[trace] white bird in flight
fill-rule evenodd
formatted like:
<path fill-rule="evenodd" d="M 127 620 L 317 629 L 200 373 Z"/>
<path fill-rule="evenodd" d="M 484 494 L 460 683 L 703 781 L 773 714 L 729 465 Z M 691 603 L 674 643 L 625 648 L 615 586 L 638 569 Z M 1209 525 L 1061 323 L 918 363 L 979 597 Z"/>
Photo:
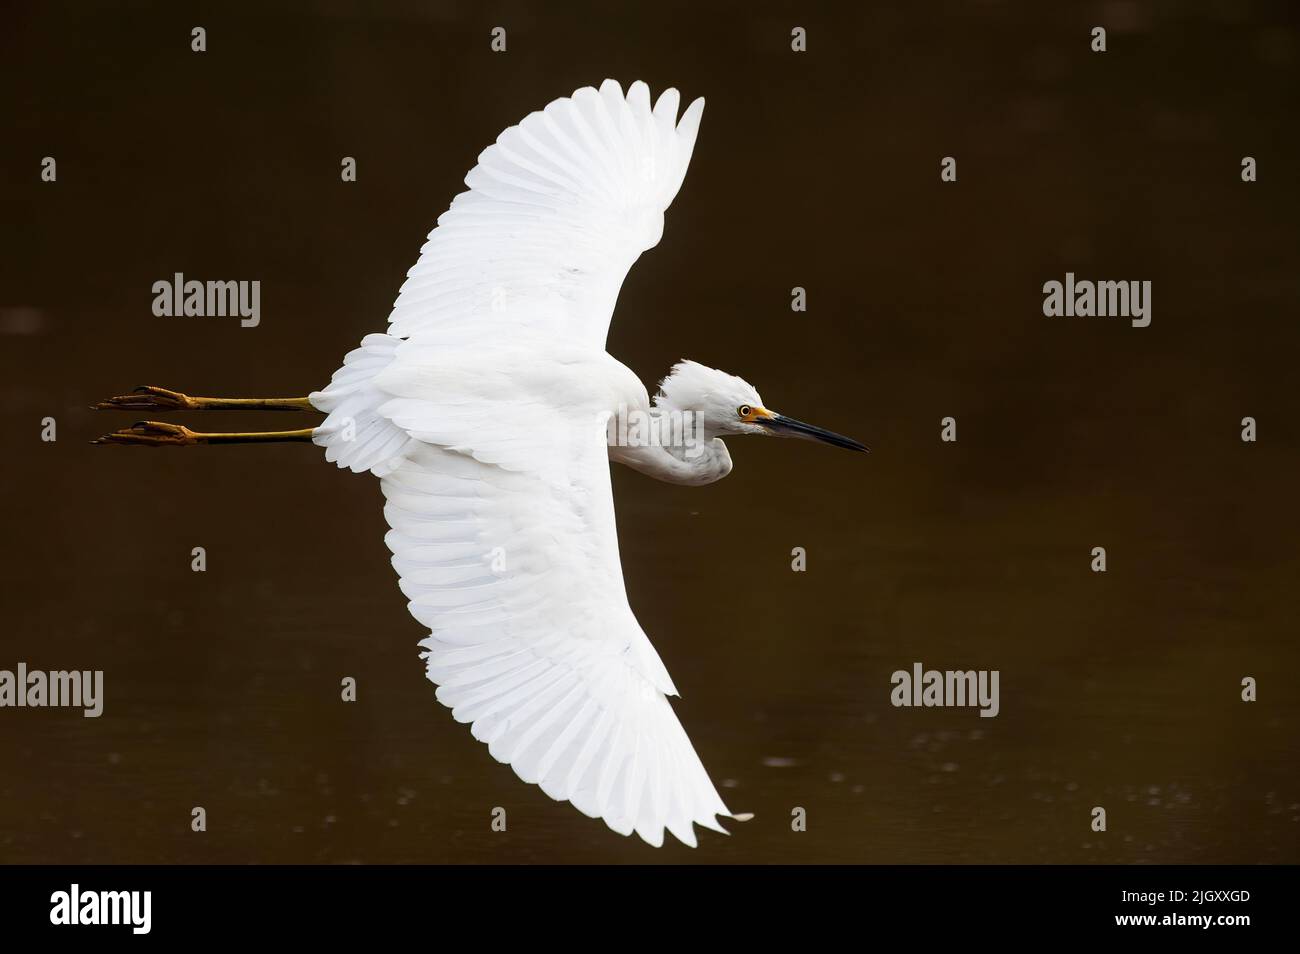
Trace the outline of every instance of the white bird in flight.
<path fill-rule="evenodd" d="M 661 846 L 665 830 L 695 847 L 694 824 L 725 833 L 717 817 L 741 818 L 725 806 L 667 699 L 678 691 L 628 604 L 622 577 L 609 470 L 611 460 L 670 483 L 701 485 L 726 477 L 733 465 L 722 436 L 749 434 L 795 436 L 865 452 L 862 444 L 769 411 L 755 388 L 740 378 L 687 360 L 674 366 L 652 401 L 638 376 L 604 350 L 619 287 L 636 258 L 661 240 L 665 211 L 682 185 L 705 102 L 697 98 L 678 119 L 679 94 L 668 88 L 652 108 L 647 84 L 606 82 L 555 101 L 504 131 L 479 157 L 460 192 L 432 230 L 393 307 L 387 332 L 367 335 L 324 389 L 304 398 L 201 398 L 150 386 L 96 405 L 101 409 L 299 409 L 325 413 L 321 427 L 290 431 L 205 433 L 151 420 L 105 436 L 98 443 L 181 445 L 297 440 L 315 442 L 339 466 L 381 477 L 392 560 L 412 615 L 431 632 L 419 645 L 439 700 L 521 778 L 623 834 Z M 652 423 L 694 421 L 700 442 L 612 440 L 608 421 L 638 417 Z"/>

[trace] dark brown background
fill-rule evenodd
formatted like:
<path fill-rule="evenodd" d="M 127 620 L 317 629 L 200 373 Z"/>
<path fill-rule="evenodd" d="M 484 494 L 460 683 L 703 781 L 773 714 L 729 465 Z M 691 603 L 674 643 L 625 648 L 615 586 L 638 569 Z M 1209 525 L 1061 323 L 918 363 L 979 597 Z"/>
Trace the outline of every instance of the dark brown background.
<path fill-rule="evenodd" d="M 4 470 L 0 667 L 105 669 L 106 713 L 96 721 L 69 710 L 0 710 L 0 861 L 1300 861 L 1300 774 L 1297 770 L 1297 303 L 1297 29 L 1286 3 L 1023 3 L 620 5 L 332 2 L 315 5 L 6 4 L 0 38 L 1 337 Z M 406 269 L 482 147 L 533 108 L 608 75 L 708 97 L 701 138 L 660 247 L 645 255 L 625 283 L 609 348 L 651 382 L 683 354 L 746 376 L 773 407 L 866 440 L 870 458 L 792 442 L 733 441 L 736 473 L 703 490 L 665 486 L 619 470 L 615 478 L 624 565 L 633 605 L 683 693 L 677 711 L 729 804 L 758 818 L 698 848 L 647 849 L 520 783 L 435 702 L 385 549 L 377 481 L 336 471 L 306 446 L 132 450 L 85 443 L 132 418 L 88 412 L 87 403 L 145 382 L 203 394 L 300 394 L 321 386 L 362 334 L 381 329 Z M 1001 670 L 1002 714 L 891 708 L 889 674 L 914 662 Z M 1153 280 L 1153 324 L 1043 318 L 1041 284 L 1070 270 L 1082 277 Z M 152 317 L 150 284 L 177 271 L 202 279 L 261 279 L 263 323 Z M 1109 26 L 1109 53 L 1089 52 L 1090 27 Z M 809 53 L 788 51 L 793 24 L 809 28 Z M 789 312 L 791 286 L 809 288 L 808 314 Z M 958 157 L 959 183 L 938 182 L 943 155 Z M 942 416 L 959 418 L 959 443 L 938 441 Z M 1259 679 L 1259 703 L 1238 701 L 1242 676 Z M 58 184 L 38 181 L 43 155 L 58 158 Z M 358 677 L 360 701 L 339 702 L 342 676 Z M 1260 182 L 1240 182 L 1241 156 L 1258 158 Z M 1238 440 L 1243 415 L 1259 419 L 1259 443 Z M 1088 571 L 1094 545 L 1108 547 L 1109 573 Z M 358 157 L 359 182 L 339 182 L 343 155 Z M 1089 831 L 1091 806 L 1108 808 L 1109 832 Z M 207 807 L 209 832 L 189 831 L 191 806 Z M 193 25 L 208 28 L 208 53 L 189 52 Z M 58 443 L 39 442 L 43 416 L 58 418 Z M 508 53 L 489 52 L 494 25 L 508 28 Z M 190 572 L 191 547 L 207 547 L 209 571 Z M 808 548 L 808 572 L 790 572 L 791 547 Z M 489 812 L 506 807 L 510 831 L 490 833 Z M 808 832 L 790 832 L 791 807 L 807 808 Z M 302 418 L 265 416 L 258 425 L 301 426 Z"/>

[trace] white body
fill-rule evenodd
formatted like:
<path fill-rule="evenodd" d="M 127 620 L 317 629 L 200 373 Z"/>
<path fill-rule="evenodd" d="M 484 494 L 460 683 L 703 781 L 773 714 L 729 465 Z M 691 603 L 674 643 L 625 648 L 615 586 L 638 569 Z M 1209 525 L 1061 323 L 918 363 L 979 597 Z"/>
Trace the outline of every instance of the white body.
<path fill-rule="evenodd" d="M 609 473 L 610 457 L 663 479 L 698 484 L 726 476 L 731 458 L 714 434 L 690 460 L 659 447 L 609 448 L 605 417 L 626 408 L 657 413 L 637 376 L 604 352 L 605 338 L 619 286 L 637 256 L 660 240 L 664 211 L 681 186 L 704 102 L 697 99 L 677 123 L 678 94 L 669 89 L 652 110 L 645 84 L 633 84 L 626 95 L 610 80 L 599 90 L 583 89 L 505 131 L 465 179 L 469 187 L 440 219 L 394 305 L 388 334 L 368 335 L 312 403 L 329 416 L 314 437 L 331 462 L 381 476 L 393 561 L 414 617 L 431 630 L 421 645 L 439 699 L 522 778 L 618 830 L 661 845 L 665 829 L 694 846 L 693 823 L 723 831 L 716 817 L 729 815 L 666 698 L 677 690 L 628 605 L 621 572 Z"/>

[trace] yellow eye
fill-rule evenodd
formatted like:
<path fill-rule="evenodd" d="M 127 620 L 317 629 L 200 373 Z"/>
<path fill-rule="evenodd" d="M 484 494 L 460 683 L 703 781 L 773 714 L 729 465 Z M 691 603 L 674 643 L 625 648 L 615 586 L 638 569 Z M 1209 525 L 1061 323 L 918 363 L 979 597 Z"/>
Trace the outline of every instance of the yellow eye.
<path fill-rule="evenodd" d="M 752 413 L 752 408 L 748 405 L 741 405 L 737 410 L 738 415 L 742 418 L 748 418 Z"/>

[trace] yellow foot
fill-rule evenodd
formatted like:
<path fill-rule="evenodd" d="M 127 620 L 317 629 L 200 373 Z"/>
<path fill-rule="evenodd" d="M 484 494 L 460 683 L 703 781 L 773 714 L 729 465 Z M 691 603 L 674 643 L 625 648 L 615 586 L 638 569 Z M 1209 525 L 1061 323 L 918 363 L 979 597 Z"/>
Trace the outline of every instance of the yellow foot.
<path fill-rule="evenodd" d="M 131 444 L 151 446 L 183 446 L 204 443 L 204 435 L 200 435 L 186 427 L 162 422 L 144 421 L 106 435 L 92 442 L 96 444 Z"/>
<path fill-rule="evenodd" d="M 131 394 L 113 397 L 94 405 L 91 409 L 100 410 L 137 410 L 141 409 L 156 410 L 189 410 L 198 409 L 195 400 L 184 394 L 166 389 L 148 386 L 142 386 L 135 389 Z"/>

